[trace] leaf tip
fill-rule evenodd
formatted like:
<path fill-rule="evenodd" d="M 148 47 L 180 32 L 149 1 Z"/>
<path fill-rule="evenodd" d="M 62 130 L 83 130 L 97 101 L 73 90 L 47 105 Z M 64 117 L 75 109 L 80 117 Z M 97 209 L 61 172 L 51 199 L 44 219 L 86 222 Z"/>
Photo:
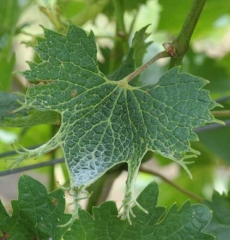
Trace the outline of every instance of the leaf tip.
<path fill-rule="evenodd" d="M 217 107 L 224 108 L 224 106 L 217 102 L 216 101 L 214 107 Z"/>

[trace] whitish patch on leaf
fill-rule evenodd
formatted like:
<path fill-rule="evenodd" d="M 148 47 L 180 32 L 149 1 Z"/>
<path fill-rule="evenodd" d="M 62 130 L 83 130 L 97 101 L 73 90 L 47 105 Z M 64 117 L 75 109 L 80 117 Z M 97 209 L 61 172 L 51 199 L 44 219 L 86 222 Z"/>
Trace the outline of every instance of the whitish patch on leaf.
<path fill-rule="evenodd" d="M 57 134 L 48 142 L 39 148 L 32 150 L 20 149 L 20 156 L 16 159 L 17 164 L 25 158 L 37 157 L 59 146 L 62 148 L 71 180 L 71 190 L 75 195 L 75 201 L 81 198 L 81 192 L 100 177 L 109 169 L 119 163 L 124 162 L 128 163 L 128 175 L 126 191 L 123 206 L 122 218 L 126 218 L 130 221 L 131 208 L 137 203 L 134 197 L 134 183 L 142 158 L 146 151 L 150 150 L 169 158 L 179 163 L 188 171 L 185 159 L 195 156 L 198 152 L 192 149 L 189 142 L 198 140 L 197 135 L 193 132 L 194 128 L 216 121 L 209 111 L 217 104 L 210 99 L 209 92 L 201 88 L 207 83 L 204 79 L 184 73 L 179 73 L 179 68 L 175 67 L 164 74 L 157 84 L 151 84 L 140 87 L 132 87 L 125 78 L 119 81 L 112 81 L 106 78 L 99 70 L 96 55 L 96 46 L 92 31 L 87 37 L 86 32 L 71 24 L 65 36 L 44 28 L 45 39 L 38 39 L 38 44 L 34 49 L 42 60 L 41 64 L 29 63 L 31 69 L 22 73 L 31 83 L 26 93 L 24 106 L 28 108 L 34 108 L 41 111 L 54 111 L 62 114 L 61 126 Z M 77 210 L 73 216 L 78 216 Z M 78 210 L 79 205 L 75 204 Z"/>

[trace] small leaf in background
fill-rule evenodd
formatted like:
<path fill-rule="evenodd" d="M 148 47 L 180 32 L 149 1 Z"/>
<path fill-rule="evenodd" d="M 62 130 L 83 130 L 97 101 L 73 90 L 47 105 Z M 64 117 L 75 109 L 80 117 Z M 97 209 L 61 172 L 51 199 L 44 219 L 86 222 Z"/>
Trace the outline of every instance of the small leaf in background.
<path fill-rule="evenodd" d="M 14 69 L 15 61 L 15 56 L 12 52 L 12 39 L 15 33 L 17 23 L 20 16 L 22 10 L 21 8 L 18 0 L 1 0 L 0 7 L 0 90 L 3 91 L 9 91 L 11 86 L 12 73 Z"/>
<path fill-rule="evenodd" d="M 59 228 L 56 226 L 67 221 L 70 216 L 64 213 L 65 205 L 65 199 L 63 191 L 59 190 L 52 192 L 48 194 L 45 188 L 41 183 L 34 179 L 28 176 L 24 175 L 20 177 L 18 187 L 19 193 L 18 200 L 13 200 L 12 203 L 13 212 L 11 216 L 6 212 L 1 202 L 0 205 L 0 229 L 4 234 L 8 236 L 13 240 L 39 239 L 43 240 L 51 238 L 54 240 L 59 240 L 67 228 Z"/>
<path fill-rule="evenodd" d="M 24 97 L 19 95 L 6 92 L 1 92 L 0 90 L 0 126 L 9 127 L 26 127 L 38 125 L 43 124 L 47 124 L 60 125 L 60 115 L 57 113 L 52 111 L 48 111 L 44 112 L 35 110 L 28 110 L 24 109 L 21 111 L 13 113 L 12 111 L 19 109 L 22 105 L 18 102 L 24 102 Z"/>
<path fill-rule="evenodd" d="M 146 38 L 150 35 L 146 33 L 146 32 L 148 25 L 147 25 L 135 33 L 130 50 L 126 58 L 119 68 L 115 70 L 112 74 L 108 75 L 107 78 L 114 81 L 118 81 L 125 77 L 129 74 L 133 72 L 136 68 L 141 66 L 142 64 L 142 60 L 147 48 L 151 43 L 152 42 L 146 42 Z M 137 85 L 138 83 L 139 76 L 138 76 L 132 80 L 130 84 L 133 86 Z"/>
<path fill-rule="evenodd" d="M 76 221 L 71 227 L 71 230 L 66 232 L 64 236 L 64 240 L 73 240 L 77 239 L 82 240 L 119 240 L 163 240 L 167 239 L 174 240 L 191 240 L 195 239 L 204 240 L 215 240 L 212 236 L 203 232 L 203 230 L 209 222 L 211 218 L 211 213 L 206 205 L 196 204 L 190 206 L 189 202 L 186 202 L 179 210 L 175 204 L 174 204 L 166 214 L 164 207 L 156 207 L 158 196 L 158 187 L 156 183 L 150 183 L 143 191 L 140 195 L 137 200 L 144 208 L 148 210 L 149 214 L 147 215 L 135 206 L 134 208 L 134 212 L 136 216 L 133 220 L 131 226 L 127 221 L 123 221 L 117 218 L 118 211 L 114 202 L 106 202 L 97 207 L 93 207 L 93 217 L 83 210 L 80 211 L 80 219 Z"/>
<path fill-rule="evenodd" d="M 12 111 L 17 109 L 21 107 L 21 105 L 18 101 L 22 102 L 24 101 L 24 97 L 20 96 L 19 95 L 0 91 L 0 126 L 4 120 L 4 118 L 12 118 L 17 116 L 18 115 L 25 115 L 26 113 L 26 111 L 20 111 L 20 113 L 16 113 L 12 114 Z"/>
<path fill-rule="evenodd" d="M 133 1 L 127 0 L 125 0 L 121 1 L 117 0 L 115 0 L 120 2 L 118 3 L 121 7 L 123 12 L 127 11 L 131 11 L 138 10 L 142 4 L 144 4 L 148 1 L 146 0 L 131 0 Z M 110 18 L 114 17 L 115 13 L 114 9 L 114 5 L 112 1 L 108 1 L 108 3 L 105 7 L 103 11 L 103 13 L 107 15 L 108 18 Z"/>
<path fill-rule="evenodd" d="M 9 56 L 8 52 L 6 51 L 0 51 L 0 75 L 1 73 L 0 80 L 0 90 L 3 91 L 9 91 L 9 90 L 11 87 L 12 71 L 13 73 L 15 62 L 15 55 Z M 0 40 L 1 42 L 1 38 Z M 11 51 L 10 49 L 9 51 Z"/>
<path fill-rule="evenodd" d="M 196 53 L 190 49 L 186 55 L 186 62 L 185 60 L 182 67 L 182 71 L 188 72 L 194 75 L 196 75 L 209 80 L 210 84 L 207 85 L 207 89 L 212 93 L 215 98 L 220 97 L 222 97 L 229 94 L 230 84 L 230 74 L 229 67 L 228 65 L 224 65 L 222 60 L 212 58 L 208 57 L 203 53 Z"/>
<path fill-rule="evenodd" d="M 225 240 L 229 239 L 230 235 L 230 191 L 227 195 L 223 193 L 224 194 L 220 194 L 217 192 L 215 190 L 212 197 L 212 201 L 210 202 L 207 201 L 206 203 L 212 211 L 213 215 L 212 219 L 208 226 L 205 229 L 205 231 L 216 236 L 216 240 Z"/>
<path fill-rule="evenodd" d="M 228 126 L 226 127 L 217 129 L 198 133 L 199 138 L 203 145 L 213 153 L 217 156 L 224 160 L 227 165 L 230 165 L 230 150 L 229 145 L 230 127 Z"/>
<path fill-rule="evenodd" d="M 142 65 L 142 61 L 145 54 L 149 45 L 153 42 L 149 41 L 146 41 L 146 40 L 150 34 L 146 33 L 146 31 L 149 25 L 148 25 L 144 27 L 143 28 L 136 32 L 133 39 L 131 48 L 135 49 L 134 50 L 134 57 L 135 66 L 136 68 L 141 66 Z"/>

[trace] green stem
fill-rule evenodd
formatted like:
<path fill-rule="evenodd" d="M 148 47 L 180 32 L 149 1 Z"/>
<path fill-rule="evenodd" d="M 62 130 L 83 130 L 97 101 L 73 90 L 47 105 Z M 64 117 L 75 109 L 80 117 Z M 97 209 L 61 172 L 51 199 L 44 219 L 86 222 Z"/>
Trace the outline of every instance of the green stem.
<path fill-rule="evenodd" d="M 221 111 L 211 111 L 212 114 L 216 117 L 226 117 L 230 116 L 230 110 L 221 110 L 223 111 L 219 110 Z"/>
<path fill-rule="evenodd" d="M 121 171 L 120 169 L 116 169 L 114 172 L 110 171 L 105 174 L 89 187 L 88 190 L 89 192 L 93 192 L 92 196 L 88 199 L 87 207 L 86 208 L 87 212 L 92 213 L 92 207 L 100 205 L 102 202 L 106 201 L 107 198 L 109 194 L 113 184 L 117 177 L 120 175 Z"/>
<path fill-rule="evenodd" d="M 111 53 L 110 57 L 111 61 L 110 63 L 109 72 L 111 73 L 120 66 L 124 55 L 128 53 L 129 48 L 128 43 L 128 37 L 125 26 L 124 19 L 124 15 L 123 0 L 112 0 L 115 12 L 116 24 L 116 30 L 114 47 Z"/>
<path fill-rule="evenodd" d="M 50 179 L 49 184 L 49 188 L 50 192 L 54 190 L 56 186 L 55 175 L 55 165 L 51 165 L 49 170 L 50 172 L 49 177 Z M 50 126 L 51 134 L 51 138 L 55 135 L 57 131 L 57 127 L 52 125 Z M 55 148 L 53 151 L 52 149 L 50 156 L 50 160 L 55 159 L 56 155 L 56 151 L 57 151 Z"/>
<path fill-rule="evenodd" d="M 158 177 L 182 193 L 197 201 L 198 202 L 202 203 L 204 200 L 203 198 L 183 188 L 178 185 L 162 175 L 160 173 L 153 170 L 148 169 L 141 167 L 140 166 L 140 171 L 145 173 L 154 175 Z"/>
<path fill-rule="evenodd" d="M 184 56 L 188 50 L 190 41 L 191 38 L 198 21 L 201 13 L 206 2 L 206 0 L 193 0 L 188 14 L 182 27 L 180 32 L 176 38 L 172 43 L 172 44 L 175 48 L 176 52 L 176 56 L 171 58 L 170 67 L 175 67 L 173 66 L 181 65 Z"/>
<path fill-rule="evenodd" d="M 67 28 L 67 26 L 63 23 L 61 21 L 59 17 L 57 12 L 55 13 L 54 13 L 49 9 L 46 8 L 42 6 L 39 6 L 40 11 L 44 13 L 49 19 L 53 24 L 58 31 L 58 32 L 65 33 Z"/>

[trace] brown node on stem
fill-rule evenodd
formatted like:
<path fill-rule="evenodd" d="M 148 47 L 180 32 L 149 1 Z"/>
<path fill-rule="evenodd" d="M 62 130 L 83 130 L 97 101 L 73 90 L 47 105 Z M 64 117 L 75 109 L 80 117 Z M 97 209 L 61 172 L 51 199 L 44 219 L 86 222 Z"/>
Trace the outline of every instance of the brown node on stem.
<path fill-rule="evenodd" d="M 0 239 L 1 240 L 6 240 L 10 238 L 10 235 L 5 231 L 1 232 L 3 233 L 3 235 Z"/>
<path fill-rule="evenodd" d="M 163 43 L 162 45 L 167 53 L 168 53 L 173 57 L 177 55 L 176 53 L 176 49 L 174 45 L 171 43 Z"/>

